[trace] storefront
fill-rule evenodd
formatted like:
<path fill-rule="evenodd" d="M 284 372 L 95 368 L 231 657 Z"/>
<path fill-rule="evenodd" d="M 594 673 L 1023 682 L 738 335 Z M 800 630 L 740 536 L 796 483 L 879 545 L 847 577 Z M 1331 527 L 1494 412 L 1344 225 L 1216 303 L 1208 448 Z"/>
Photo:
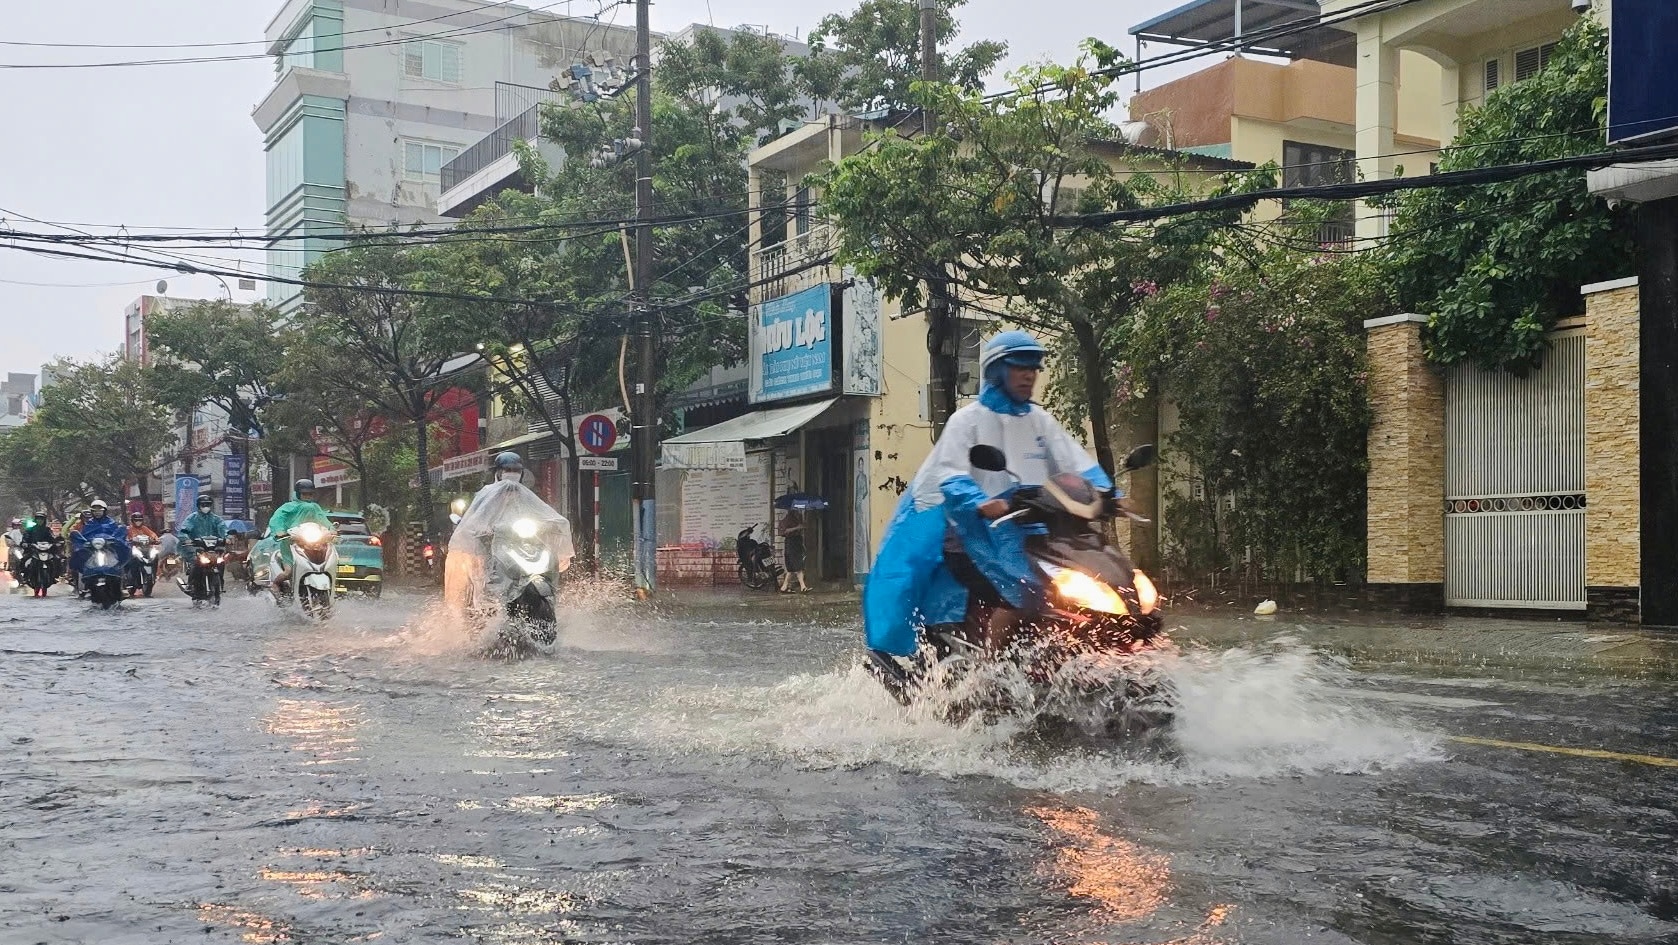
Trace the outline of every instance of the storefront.
<path fill-rule="evenodd" d="M 778 557 L 784 552 L 780 525 L 787 512 L 774 506 L 777 499 L 797 492 L 820 497 L 828 506 L 803 514 L 808 576 L 814 583 L 860 583 L 870 567 L 874 540 L 875 496 L 869 430 L 884 394 L 881 306 L 870 284 L 852 279 L 844 283 L 823 282 L 755 306 L 750 323 L 748 399 L 755 409 L 739 417 L 670 438 L 662 442 L 660 493 L 666 506 L 679 501 L 679 522 L 661 523 L 661 544 L 721 548 L 746 526 L 757 525 L 756 537 L 774 542 Z"/>

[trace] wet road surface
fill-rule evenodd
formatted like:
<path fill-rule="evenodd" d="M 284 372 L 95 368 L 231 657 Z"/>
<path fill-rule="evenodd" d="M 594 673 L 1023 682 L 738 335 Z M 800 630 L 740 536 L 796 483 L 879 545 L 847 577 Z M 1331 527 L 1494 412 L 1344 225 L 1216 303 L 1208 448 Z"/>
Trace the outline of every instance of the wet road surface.
<path fill-rule="evenodd" d="M 776 619 L 753 607 L 651 612 L 596 597 L 568 620 L 553 652 L 516 662 L 487 659 L 418 597 L 344 604 L 330 625 L 310 625 L 258 599 L 231 600 L 220 612 L 194 611 L 175 593 L 101 614 L 71 599 L 0 598 L 0 943 L 300 942 L 967 943 L 1667 943 L 1678 941 L 1678 767 L 1667 766 L 1678 716 L 1669 648 L 1634 634 L 1613 637 L 1655 654 L 1605 666 L 1530 658 L 1429 660 L 1358 628 L 1191 618 L 1178 633 L 1183 711 L 1170 754 L 1046 742 L 1008 726 L 960 728 L 903 713 L 856 665 L 857 632 L 844 615 Z"/>

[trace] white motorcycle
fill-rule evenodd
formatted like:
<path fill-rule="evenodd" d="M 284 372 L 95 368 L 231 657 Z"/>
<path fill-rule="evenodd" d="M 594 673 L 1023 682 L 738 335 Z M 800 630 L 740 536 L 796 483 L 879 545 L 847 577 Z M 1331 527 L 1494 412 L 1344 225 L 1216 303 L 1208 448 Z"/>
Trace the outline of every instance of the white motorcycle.
<path fill-rule="evenodd" d="M 293 564 L 288 574 L 278 546 L 270 559 L 270 589 L 278 606 L 289 608 L 294 587 L 304 614 L 310 618 L 323 621 L 331 616 L 334 600 L 334 587 L 338 564 L 335 532 L 314 522 L 305 522 L 292 527 L 281 540 L 291 542 Z"/>
<path fill-rule="evenodd" d="M 500 603 L 507 618 L 526 623 L 533 641 L 544 644 L 553 643 L 556 637 L 555 593 L 561 569 L 541 531 L 553 525 L 522 517 L 498 528 L 492 540 L 489 587 L 499 591 Z"/>

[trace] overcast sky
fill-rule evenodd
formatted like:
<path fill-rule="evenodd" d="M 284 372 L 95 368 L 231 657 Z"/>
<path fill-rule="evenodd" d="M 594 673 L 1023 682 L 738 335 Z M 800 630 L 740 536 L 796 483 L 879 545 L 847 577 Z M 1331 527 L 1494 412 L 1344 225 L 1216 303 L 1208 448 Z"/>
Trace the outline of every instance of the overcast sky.
<path fill-rule="evenodd" d="M 261 137 L 249 114 L 273 83 L 273 61 L 263 58 L 232 62 L 103 69 L 0 69 L 0 90 L 6 145 L 0 152 L 0 219 L 10 228 L 43 230 L 22 215 L 57 223 L 98 227 L 124 225 L 136 234 L 152 227 L 263 232 L 265 169 Z M 123 308 L 164 277 L 174 297 L 218 297 L 224 293 L 216 280 L 115 263 L 49 259 L 0 246 L 0 370 L 33 372 L 57 355 L 85 358 L 119 347 Z M 97 50 L 32 48 L 9 43 L 160 44 L 259 41 L 280 0 L 82 0 L 56 3 L 7 3 L 0 63 L 62 63 L 261 52 L 261 46 L 183 50 Z M 1067 60 L 1090 33 L 1129 49 L 1127 27 L 1177 5 L 1181 0 L 1127 0 L 1099 5 L 1082 0 L 971 0 L 958 14 L 968 38 L 1005 38 L 1010 45 L 1009 67 L 1040 59 Z M 780 0 L 660 0 L 653 7 L 653 29 L 671 32 L 692 21 L 725 26 L 752 24 L 802 36 L 826 12 L 853 8 L 854 0 L 826 0 L 796 5 Z M 1189 70 L 1180 68 L 1149 73 L 1148 85 Z M 234 286 L 236 298 L 260 298 Z M 260 260 L 253 254 L 247 264 L 260 272 Z"/>

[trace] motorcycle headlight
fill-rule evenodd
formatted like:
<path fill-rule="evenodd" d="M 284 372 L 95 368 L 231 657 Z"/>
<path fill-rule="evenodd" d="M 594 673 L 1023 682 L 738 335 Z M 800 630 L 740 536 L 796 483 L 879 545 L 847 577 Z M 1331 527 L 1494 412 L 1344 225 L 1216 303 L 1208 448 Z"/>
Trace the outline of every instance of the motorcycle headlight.
<path fill-rule="evenodd" d="M 534 538 L 538 530 L 538 525 L 533 519 L 524 518 L 514 521 L 511 527 L 513 531 L 519 538 L 528 540 Z"/>
<path fill-rule="evenodd" d="M 200 555 L 198 558 L 198 562 L 201 564 L 207 565 L 211 563 L 210 557 L 206 555 Z"/>
<path fill-rule="evenodd" d="M 304 543 L 312 545 L 319 544 L 325 535 L 324 529 L 320 525 L 310 522 L 302 525 L 297 528 L 300 537 Z"/>
<path fill-rule="evenodd" d="M 1133 575 L 1133 581 L 1137 594 L 1139 609 L 1143 615 L 1151 614 L 1158 608 L 1159 594 L 1151 579 L 1140 570 L 1134 570 Z"/>
<path fill-rule="evenodd" d="M 1093 577 L 1077 570 L 1050 566 L 1049 572 L 1053 586 L 1060 599 L 1069 604 L 1092 611 L 1126 616 L 1129 612 L 1123 599 L 1117 591 Z"/>

